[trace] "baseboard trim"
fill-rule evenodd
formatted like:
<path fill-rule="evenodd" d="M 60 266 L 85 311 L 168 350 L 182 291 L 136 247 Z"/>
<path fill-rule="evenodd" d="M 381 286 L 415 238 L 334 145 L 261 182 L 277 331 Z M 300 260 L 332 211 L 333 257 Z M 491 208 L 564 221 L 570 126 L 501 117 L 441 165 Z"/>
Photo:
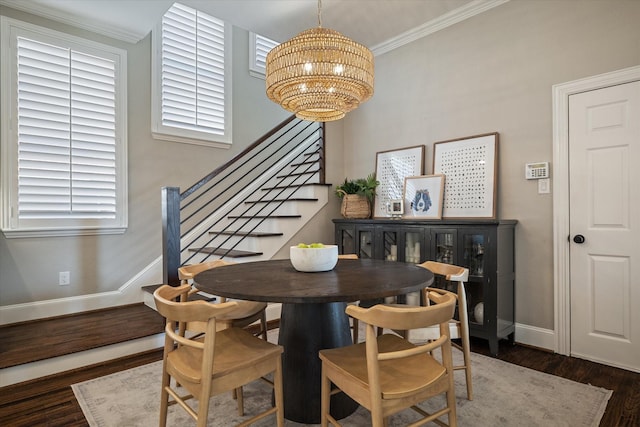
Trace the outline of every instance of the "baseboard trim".
<path fill-rule="evenodd" d="M 552 330 L 541 328 L 529 325 L 516 323 L 515 328 L 515 341 L 519 343 L 556 352 L 555 351 L 555 332 Z"/>

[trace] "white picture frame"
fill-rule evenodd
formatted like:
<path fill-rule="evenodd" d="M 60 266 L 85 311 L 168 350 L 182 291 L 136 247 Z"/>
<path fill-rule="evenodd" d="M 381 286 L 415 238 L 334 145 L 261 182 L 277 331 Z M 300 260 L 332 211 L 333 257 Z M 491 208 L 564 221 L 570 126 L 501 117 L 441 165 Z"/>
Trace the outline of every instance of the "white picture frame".
<path fill-rule="evenodd" d="M 442 218 L 450 218 L 496 219 L 497 199 L 496 195 L 497 179 L 498 144 L 499 134 L 496 132 L 434 143 L 433 174 L 442 174 L 446 176 L 444 191 L 443 211 Z"/>
<path fill-rule="evenodd" d="M 441 219 L 442 215 L 443 198 L 445 181 L 445 176 L 440 173 L 435 175 L 430 175 L 409 177 L 405 178 L 404 191 L 404 202 L 405 210 L 403 216 L 406 219 Z"/>
<path fill-rule="evenodd" d="M 397 215 L 391 211 L 391 202 L 395 200 L 403 199 L 404 179 L 409 176 L 415 176 L 422 175 L 424 167 L 425 145 L 420 145 L 401 149 L 378 152 L 376 158 L 376 178 L 380 183 L 377 188 L 374 201 L 373 218 L 389 218 Z"/>

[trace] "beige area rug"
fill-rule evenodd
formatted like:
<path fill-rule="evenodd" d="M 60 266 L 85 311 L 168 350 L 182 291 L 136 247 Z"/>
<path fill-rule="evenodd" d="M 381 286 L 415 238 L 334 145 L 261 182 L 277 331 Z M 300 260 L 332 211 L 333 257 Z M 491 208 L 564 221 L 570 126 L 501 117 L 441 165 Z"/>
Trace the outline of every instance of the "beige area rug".
<path fill-rule="evenodd" d="M 458 423 L 462 427 L 516 426 L 566 427 L 598 426 L 606 407 L 612 391 L 568 380 L 477 354 L 472 354 L 474 401 L 467 401 L 464 371 L 455 371 Z M 91 427 L 129 427 L 158 426 L 161 372 L 161 361 L 73 385 L 73 391 Z M 244 419 L 237 416 L 236 402 L 231 398 L 230 392 L 212 398 L 208 427 L 226 427 L 238 424 Z M 257 409 L 271 404 L 271 390 L 264 382 L 258 381 L 245 387 L 245 413 L 251 415 Z M 196 424 L 182 409 L 174 405 L 169 408 L 169 426 L 188 426 Z M 369 412 L 360 407 L 354 414 L 342 420 L 344 426 L 371 426 Z M 390 427 L 403 426 L 417 418 L 411 410 L 397 414 L 391 418 Z M 262 427 L 275 426 L 275 417 L 269 416 L 254 425 Z M 286 427 L 298 427 L 304 425 L 287 420 Z M 461 352 L 454 351 L 454 357 L 461 361 Z M 431 404 L 427 402 L 421 405 L 428 411 Z M 438 398 L 435 402 L 441 406 L 445 400 Z"/>

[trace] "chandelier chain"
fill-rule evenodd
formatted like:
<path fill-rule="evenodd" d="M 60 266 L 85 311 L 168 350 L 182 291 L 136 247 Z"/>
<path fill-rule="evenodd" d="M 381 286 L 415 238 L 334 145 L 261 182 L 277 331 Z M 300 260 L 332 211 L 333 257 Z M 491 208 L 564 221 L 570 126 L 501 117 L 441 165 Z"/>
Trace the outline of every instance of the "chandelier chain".
<path fill-rule="evenodd" d="M 321 0 L 318 0 L 318 26 L 321 27 L 322 27 L 321 13 L 322 5 Z"/>

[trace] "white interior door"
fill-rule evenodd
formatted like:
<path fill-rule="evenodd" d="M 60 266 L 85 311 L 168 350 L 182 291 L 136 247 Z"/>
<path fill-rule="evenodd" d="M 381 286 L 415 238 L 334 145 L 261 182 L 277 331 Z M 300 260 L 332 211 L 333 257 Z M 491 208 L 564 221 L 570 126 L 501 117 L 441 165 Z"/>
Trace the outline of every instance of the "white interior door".
<path fill-rule="evenodd" d="M 633 82 L 569 96 L 569 120 L 570 276 L 570 289 L 571 355 L 633 370 L 640 371 L 640 165 L 640 82 Z"/>

